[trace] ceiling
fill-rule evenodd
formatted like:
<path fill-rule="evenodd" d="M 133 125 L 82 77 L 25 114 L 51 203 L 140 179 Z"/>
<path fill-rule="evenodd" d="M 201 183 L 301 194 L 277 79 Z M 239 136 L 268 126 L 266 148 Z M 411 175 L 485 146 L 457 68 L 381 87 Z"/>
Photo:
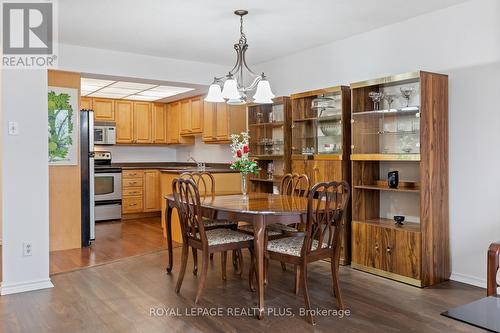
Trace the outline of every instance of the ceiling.
<path fill-rule="evenodd" d="M 244 29 L 248 37 L 249 47 L 247 57 L 248 63 L 260 63 L 298 51 L 330 42 L 463 2 L 466 0 L 424 0 L 412 1 L 390 0 L 317 0 L 311 1 L 299 0 L 193 0 L 185 1 L 163 0 L 87 0 L 83 1 L 67 0 L 59 2 L 59 40 L 63 43 L 173 58 L 229 65 L 233 63 L 235 56 L 232 46 L 239 37 L 239 18 L 232 13 L 236 9 L 247 9 L 250 13 L 245 18 Z"/>

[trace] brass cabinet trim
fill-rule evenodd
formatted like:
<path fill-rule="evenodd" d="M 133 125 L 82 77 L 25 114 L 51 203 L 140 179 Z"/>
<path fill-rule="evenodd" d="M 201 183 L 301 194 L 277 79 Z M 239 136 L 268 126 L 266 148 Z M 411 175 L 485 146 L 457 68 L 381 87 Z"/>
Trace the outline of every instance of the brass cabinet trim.
<path fill-rule="evenodd" d="M 421 280 L 416 279 L 389 272 L 375 268 L 366 266 L 352 262 L 351 263 L 351 268 L 362 271 L 380 276 L 401 282 L 411 285 L 419 287 L 423 287 L 423 284 Z"/>

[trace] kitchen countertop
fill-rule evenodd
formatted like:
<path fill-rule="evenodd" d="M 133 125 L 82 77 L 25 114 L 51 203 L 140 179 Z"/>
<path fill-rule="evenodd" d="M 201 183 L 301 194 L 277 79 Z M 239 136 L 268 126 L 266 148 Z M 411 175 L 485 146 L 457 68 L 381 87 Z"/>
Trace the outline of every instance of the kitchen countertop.
<path fill-rule="evenodd" d="M 151 162 L 131 162 L 129 163 L 113 163 L 110 165 L 96 165 L 95 168 L 98 169 L 119 168 L 123 170 L 144 169 L 158 169 L 164 173 L 179 173 L 197 171 L 196 164 L 192 163 L 174 162 L 157 162 L 159 163 Z M 236 173 L 239 171 L 232 170 L 229 168 L 229 164 L 219 163 L 206 163 L 206 171 L 213 173 Z"/>

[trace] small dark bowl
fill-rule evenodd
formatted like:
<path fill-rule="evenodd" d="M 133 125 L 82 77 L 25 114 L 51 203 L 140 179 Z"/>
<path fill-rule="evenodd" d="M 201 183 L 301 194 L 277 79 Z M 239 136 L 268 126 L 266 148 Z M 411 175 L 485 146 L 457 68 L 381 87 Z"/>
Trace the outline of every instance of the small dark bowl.
<path fill-rule="evenodd" d="M 404 220 L 405 220 L 405 217 L 403 216 L 395 215 L 394 218 L 395 223 L 399 225 L 402 225 Z"/>

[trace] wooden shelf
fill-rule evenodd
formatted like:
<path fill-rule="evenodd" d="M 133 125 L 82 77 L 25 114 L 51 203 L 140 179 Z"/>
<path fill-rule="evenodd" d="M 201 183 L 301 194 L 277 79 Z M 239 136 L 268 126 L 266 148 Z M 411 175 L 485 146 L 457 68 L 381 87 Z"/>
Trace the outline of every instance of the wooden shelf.
<path fill-rule="evenodd" d="M 325 160 L 340 161 L 343 159 L 341 154 L 293 154 L 292 156 L 292 160 Z"/>
<path fill-rule="evenodd" d="M 283 159 L 284 155 L 251 155 L 248 157 L 261 160 L 268 160 Z"/>
<path fill-rule="evenodd" d="M 399 225 L 395 224 L 394 220 L 389 219 L 385 218 L 379 218 L 377 219 L 371 219 L 362 221 L 358 221 L 354 220 L 351 222 L 356 223 L 362 223 L 376 225 L 380 227 L 399 230 L 402 230 L 410 232 L 421 232 L 420 225 L 420 223 L 411 222 L 407 222 L 405 221 L 403 225 Z"/>
<path fill-rule="evenodd" d="M 256 127 L 261 126 L 278 127 L 282 127 L 284 124 L 285 123 L 281 121 L 279 122 L 275 122 L 257 123 L 249 124 L 249 126 L 254 126 Z"/>
<path fill-rule="evenodd" d="M 351 160 L 366 161 L 420 161 L 420 154 L 351 154 Z"/>
<path fill-rule="evenodd" d="M 398 192 L 415 193 L 419 193 L 420 191 L 421 190 L 417 187 L 409 188 L 402 187 L 394 188 L 390 188 L 387 186 L 383 186 L 375 184 L 371 184 L 373 185 L 357 185 L 353 187 L 356 189 L 374 190 L 385 191 Z"/>

